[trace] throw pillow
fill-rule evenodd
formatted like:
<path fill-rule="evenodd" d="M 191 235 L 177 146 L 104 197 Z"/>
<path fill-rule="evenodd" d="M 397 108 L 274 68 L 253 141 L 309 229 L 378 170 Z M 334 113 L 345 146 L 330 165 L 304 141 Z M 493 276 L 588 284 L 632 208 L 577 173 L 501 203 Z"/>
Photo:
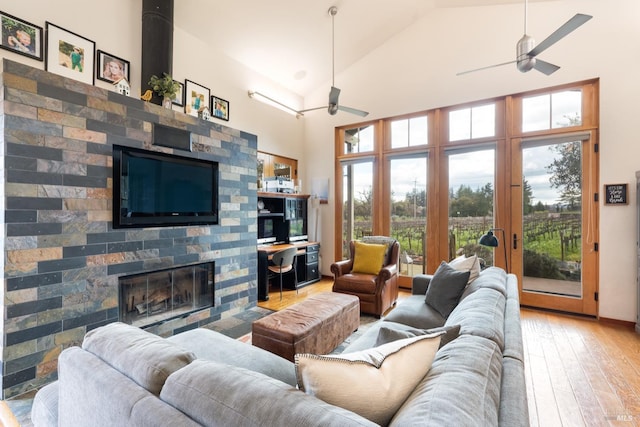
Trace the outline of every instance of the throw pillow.
<path fill-rule="evenodd" d="M 386 245 L 378 244 L 369 244 L 357 241 L 353 243 L 355 244 L 353 269 L 352 267 L 352 273 L 372 274 L 375 275 L 379 273 L 383 264 Z"/>
<path fill-rule="evenodd" d="M 480 262 L 476 254 L 470 257 L 466 257 L 464 254 L 447 263 L 452 267 L 459 271 L 469 271 L 470 275 L 468 280 L 468 284 L 474 281 L 480 274 Z"/>
<path fill-rule="evenodd" d="M 321 356 L 308 354 L 299 354 L 295 356 L 295 362 L 298 385 L 301 390 L 326 402 L 352 411 L 380 425 L 387 425 L 409 395 L 428 372 L 435 356 L 440 342 L 442 332 L 399 340 L 363 351 L 338 355 Z"/>
<path fill-rule="evenodd" d="M 446 319 L 451 313 L 458 303 L 461 295 L 467 284 L 470 275 L 470 271 L 459 271 L 448 265 L 446 262 L 442 261 L 431 280 L 426 293 L 425 302 L 441 314 Z"/>
<path fill-rule="evenodd" d="M 408 328 L 404 329 L 398 329 L 387 326 L 380 327 L 375 345 L 378 346 L 401 339 L 441 332 L 445 332 L 441 337 L 439 348 L 441 348 L 458 337 L 460 332 L 460 325 L 453 325 L 451 326 L 445 326 L 427 329 Z"/>

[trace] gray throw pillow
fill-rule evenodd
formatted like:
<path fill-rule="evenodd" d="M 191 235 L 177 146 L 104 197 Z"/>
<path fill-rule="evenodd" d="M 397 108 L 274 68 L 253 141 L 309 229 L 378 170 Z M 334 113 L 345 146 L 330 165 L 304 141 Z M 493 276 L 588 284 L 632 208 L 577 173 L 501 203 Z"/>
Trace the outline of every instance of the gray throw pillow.
<path fill-rule="evenodd" d="M 380 327 L 375 347 L 397 340 L 422 335 L 430 334 L 443 331 L 446 333 L 440 336 L 441 340 L 439 346 L 441 348 L 458 337 L 460 332 L 460 325 L 452 325 L 450 326 L 443 326 L 434 328 L 426 329 L 409 328 L 403 329 L 396 329 L 391 327 L 385 326 Z"/>
<path fill-rule="evenodd" d="M 460 297 L 466 286 L 470 275 L 470 271 L 459 271 L 453 268 L 443 261 L 436 271 L 430 282 L 426 293 L 425 302 L 441 314 L 445 319 L 449 316 L 459 302 Z"/>

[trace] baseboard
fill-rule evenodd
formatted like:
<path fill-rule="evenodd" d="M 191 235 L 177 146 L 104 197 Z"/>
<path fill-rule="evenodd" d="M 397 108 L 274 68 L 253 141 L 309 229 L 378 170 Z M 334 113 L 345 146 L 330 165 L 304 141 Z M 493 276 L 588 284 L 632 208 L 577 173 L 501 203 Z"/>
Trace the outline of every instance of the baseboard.
<path fill-rule="evenodd" d="M 637 332 L 638 331 L 638 327 L 636 323 L 634 322 L 608 318 L 600 317 L 598 319 L 600 323 L 612 324 L 630 328 L 633 329 L 635 328 Z"/>

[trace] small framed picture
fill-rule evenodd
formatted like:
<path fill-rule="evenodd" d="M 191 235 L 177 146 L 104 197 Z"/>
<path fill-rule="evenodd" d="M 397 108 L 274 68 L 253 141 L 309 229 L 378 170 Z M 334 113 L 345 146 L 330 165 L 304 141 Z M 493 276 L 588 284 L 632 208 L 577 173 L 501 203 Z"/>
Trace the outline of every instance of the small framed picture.
<path fill-rule="evenodd" d="M 41 61 L 43 60 L 42 36 L 43 32 L 42 28 L 0 11 L 0 20 L 1 30 L 0 47 L 7 50 Z"/>
<path fill-rule="evenodd" d="M 184 104 L 184 84 L 180 82 L 177 82 L 180 86 L 178 91 L 172 101 L 173 105 L 183 106 Z"/>
<path fill-rule="evenodd" d="M 94 84 L 95 52 L 95 42 L 79 35 L 57 26 L 47 21 L 46 24 L 46 57 L 45 64 L 46 70 L 62 76 L 81 81 L 88 84 Z"/>
<path fill-rule="evenodd" d="M 213 110 L 212 116 L 216 118 L 221 119 L 227 121 L 229 120 L 229 101 L 217 97 L 212 95 L 211 99 L 211 103 Z"/>
<path fill-rule="evenodd" d="M 185 96 L 184 100 L 185 108 L 185 113 L 197 117 L 198 117 L 198 111 L 206 106 L 210 110 L 212 109 L 209 105 L 210 95 L 210 91 L 209 89 L 190 80 L 185 80 Z"/>
<path fill-rule="evenodd" d="M 111 54 L 98 50 L 97 53 L 97 68 L 96 70 L 98 79 L 112 83 L 116 82 L 123 78 L 130 82 L 130 73 L 129 75 L 130 62 Z"/>

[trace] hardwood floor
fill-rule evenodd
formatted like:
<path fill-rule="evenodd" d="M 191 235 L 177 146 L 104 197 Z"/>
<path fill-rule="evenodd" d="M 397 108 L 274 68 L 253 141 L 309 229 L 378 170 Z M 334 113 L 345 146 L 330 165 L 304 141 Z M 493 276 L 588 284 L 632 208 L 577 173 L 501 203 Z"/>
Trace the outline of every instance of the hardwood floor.
<path fill-rule="evenodd" d="M 640 426 L 640 337 L 630 326 L 607 322 L 600 322 L 594 319 L 523 308 L 521 313 L 525 359 L 525 370 L 531 427 L 577 426 Z M 271 292 L 269 301 L 258 303 L 260 307 L 276 310 L 282 309 L 315 293 L 331 291 L 332 279 L 325 278 L 319 282 L 300 289 L 297 295 L 295 291 L 284 291 L 282 302 L 278 291 Z M 409 291 L 400 289 L 400 300 L 410 295 Z"/>

